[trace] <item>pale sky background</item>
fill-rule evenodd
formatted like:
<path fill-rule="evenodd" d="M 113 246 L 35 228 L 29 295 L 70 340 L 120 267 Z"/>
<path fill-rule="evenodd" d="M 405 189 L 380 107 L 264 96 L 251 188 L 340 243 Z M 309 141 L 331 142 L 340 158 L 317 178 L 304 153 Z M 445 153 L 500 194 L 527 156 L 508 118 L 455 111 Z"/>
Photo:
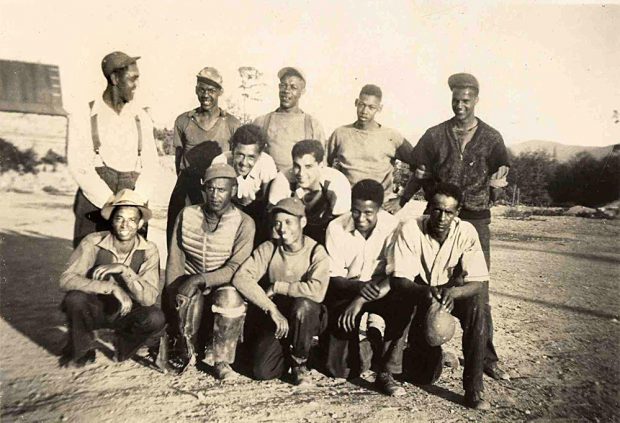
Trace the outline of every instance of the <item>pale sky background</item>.
<path fill-rule="evenodd" d="M 76 117 L 86 110 L 88 101 L 100 94 L 106 84 L 99 66 L 103 55 L 118 49 L 140 57 L 141 85 L 136 98 L 150 107 L 157 126 L 171 127 L 177 114 L 197 106 L 194 94 L 195 75 L 203 66 L 214 66 L 222 72 L 226 94 L 237 97 L 240 79 L 236 68 L 251 65 L 262 71 L 267 85 L 265 99 L 254 112 L 262 114 L 277 108 L 277 70 L 289 64 L 302 68 L 308 79 L 307 91 L 301 102 L 302 109 L 320 119 L 328 136 L 337 126 L 355 121 L 354 99 L 365 82 L 381 85 L 384 93 L 384 109 L 377 120 L 400 131 L 414 143 L 427 128 L 452 117 L 447 77 L 463 70 L 476 75 L 482 85 L 477 115 L 500 131 L 508 144 L 535 139 L 582 145 L 606 145 L 620 142 L 620 124 L 613 124 L 613 110 L 620 110 L 620 5 L 545 4 L 454 1 L 450 2 L 289 0 L 251 1 L 88 1 L 0 0 L 0 58 L 59 65 L 65 109 Z"/>

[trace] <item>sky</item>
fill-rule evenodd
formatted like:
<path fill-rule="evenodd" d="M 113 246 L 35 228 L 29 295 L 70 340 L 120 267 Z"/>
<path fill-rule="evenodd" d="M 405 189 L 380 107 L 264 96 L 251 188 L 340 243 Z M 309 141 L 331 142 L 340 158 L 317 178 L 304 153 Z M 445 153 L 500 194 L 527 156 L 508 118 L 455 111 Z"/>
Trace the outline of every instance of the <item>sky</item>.
<path fill-rule="evenodd" d="M 354 100 L 364 84 L 373 83 L 382 87 L 384 108 L 377 121 L 400 131 L 407 138 L 416 142 L 426 129 L 452 117 L 447 79 L 453 72 L 471 72 L 480 81 L 480 99 L 475 114 L 502 133 L 507 144 L 536 139 L 579 145 L 599 146 L 620 143 L 620 124 L 614 123 L 613 112 L 620 109 L 620 4 L 534 3 L 454 1 L 449 2 L 330 0 L 130 1 L 87 2 L 74 0 L 0 0 L 0 58 L 59 65 L 65 109 L 77 120 L 87 112 L 87 103 L 102 92 L 106 85 L 99 65 L 104 55 L 117 49 L 139 57 L 141 81 L 136 100 L 149 106 L 157 127 L 172 127 L 175 116 L 198 105 L 194 94 L 195 74 L 204 66 L 214 66 L 223 74 L 225 97 L 234 101 L 239 98 L 239 66 L 252 66 L 263 72 L 264 99 L 247 107 L 252 115 L 267 113 L 277 107 L 277 71 L 284 66 L 299 66 L 309 80 L 300 107 L 320 120 L 328 136 L 338 126 L 355 121 Z"/>

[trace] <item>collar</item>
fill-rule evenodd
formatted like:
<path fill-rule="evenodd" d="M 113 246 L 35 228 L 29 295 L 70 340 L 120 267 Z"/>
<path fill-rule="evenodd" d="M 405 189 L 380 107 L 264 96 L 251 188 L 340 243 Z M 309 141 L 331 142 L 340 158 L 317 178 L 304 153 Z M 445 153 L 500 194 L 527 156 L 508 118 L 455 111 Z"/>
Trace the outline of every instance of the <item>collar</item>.
<path fill-rule="evenodd" d="M 120 116 L 129 115 L 133 116 L 138 115 L 141 109 L 137 104 L 135 100 L 125 104 L 121 111 L 121 113 L 117 115 L 115 111 L 111 107 L 107 105 L 103 99 L 103 94 L 93 100 L 93 104 L 90 111 L 90 116 L 97 115 L 103 113 L 107 114 L 111 114 L 115 116 Z"/>
<path fill-rule="evenodd" d="M 113 234 L 109 231 L 104 231 L 105 234 L 101 240 L 96 245 L 101 248 L 109 251 L 118 256 L 117 252 L 114 246 L 114 238 Z M 134 250 L 147 250 L 148 242 L 139 234 L 137 234 L 137 242 L 134 246 Z"/>
<path fill-rule="evenodd" d="M 427 237 L 431 238 L 437 242 L 434 238 L 431 237 L 429 223 L 430 225 L 430 216 L 425 215 L 421 226 L 422 231 Z M 459 224 L 460 224 L 461 220 L 460 218 L 455 216 L 451 223 L 448 235 L 446 238 L 446 240 L 452 237 L 455 233 Z"/>
<path fill-rule="evenodd" d="M 187 113 L 188 117 L 191 118 L 195 116 L 199 112 L 200 108 L 198 107 L 194 109 L 193 109 L 188 112 Z M 218 106 L 219 112 L 218 117 L 226 117 L 228 113 Z"/>
<path fill-rule="evenodd" d="M 379 233 L 383 233 L 389 224 L 388 224 L 386 216 L 388 215 L 392 216 L 386 211 L 381 208 L 378 213 L 377 223 L 370 236 L 368 239 L 372 238 L 375 234 Z M 356 231 L 361 236 L 361 234 L 355 227 L 351 212 L 348 212 L 347 218 L 344 224 L 344 230 L 350 233 L 355 236 Z"/>

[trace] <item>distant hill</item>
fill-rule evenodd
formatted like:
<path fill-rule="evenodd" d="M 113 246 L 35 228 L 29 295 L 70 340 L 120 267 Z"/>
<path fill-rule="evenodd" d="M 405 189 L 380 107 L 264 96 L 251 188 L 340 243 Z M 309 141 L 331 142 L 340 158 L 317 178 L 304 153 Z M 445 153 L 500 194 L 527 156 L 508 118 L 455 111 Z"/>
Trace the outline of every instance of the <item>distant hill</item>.
<path fill-rule="evenodd" d="M 568 160 L 578 153 L 583 152 L 587 152 L 597 159 L 604 158 L 612 150 L 613 145 L 598 147 L 571 145 L 567 145 L 556 142 L 536 140 L 531 140 L 512 145 L 508 145 L 508 147 L 514 155 L 518 155 L 523 152 L 532 151 L 543 150 L 554 156 L 554 150 L 556 159 L 560 162 L 564 162 Z"/>

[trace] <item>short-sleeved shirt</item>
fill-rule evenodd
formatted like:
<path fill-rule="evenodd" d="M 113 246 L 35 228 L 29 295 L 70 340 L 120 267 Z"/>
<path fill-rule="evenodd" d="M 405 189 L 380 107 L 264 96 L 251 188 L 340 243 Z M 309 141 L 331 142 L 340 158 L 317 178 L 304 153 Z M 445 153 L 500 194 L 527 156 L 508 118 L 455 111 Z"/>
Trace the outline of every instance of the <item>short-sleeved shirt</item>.
<path fill-rule="evenodd" d="M 246 177 L 237 176 L 237 196 L 236 201 L 244 206 L 254 201 L 261 190 L 271 182 L 277 176 L 277 170 L 274 162 L 270 155 L 262 151 L 253 167 Z M 213 164 L 218 163 L 226 163 L 233 166 L 233 153 L 229 151 L 218 156 L 213 160 Z"/>
<path fill-rule="evenodd" d="M 394 161 L 397 159 L 410 164 L 413 146 L 399 133 L 395 130 L 381 126 L 373 129 L 358 129 L 353 123 L 336 129 L 329 139 L 327 145 L 327 161 L 328 165 L 340 170 L 347 178 L 352 186 L 363 179 L 371 179 L 381 183 L 384 188 L 386 198 L 393 195 L 393 177 Z"/>
<path fill-rule="evenodd" d="M 327 228 L 326 241 L 326 246 L 330 259 L 330 277 L 341 277 L 363 281 L 370 281 L 374 275 L 385 274 L 387 261 L 386 252 L 393 238 L 393 233 L 399 222 L 397 218 L 383 210 L 379 210 L 377 218 L 377 223 L 367 240 L 356 228 L 350 211 L 332 221 Z"/>
<path fill-rule="evenodd" d="M 210 165 L 210 161 L 217 155 L 221 153 L 229 150 L 229 141 L 236 130 L 241 126 L 241 122 L 234 116 L 221 109 L 219 118 L 214 125 L 210 129 L 206 130 L 201 127 L 196 118 L 198 108 L 190 111 L 183 113 L 176 118 L 173 136 L 173 146 L 182 149 L 182 156 L 180 164 L 180 170 L 196 167 L 196 172 L 200 177 L 204 173 L 204 169 Z M 193 148 L 208 141 L 212 142 L 212 146 L 205 155 L 210 156 L 206 159 L 209 163 L 195 163 L 201 161 L 201 157 L 193 157 L 190 153 Z"/>
<path fill-rule="evenodd" d="M 346 177 L 340 172 L 334 169 L 326 167 L 321 167 L 320 182 L 321 187 L 326 187 L 325 192 L 327 199 L 331 206 L 331 211 L 334 216 L 338 216 L 345 213 L 350 210 L 351 202 L 351 187 Z M 295 196 L 303 201 L 306 206 L 308 217 L 312 214 L 309 208 L 310 204 L 306 203 L 306 192 L 301 188 L 296 188 L 296 181 L 291 168 L 289 170 L 279 173 L 273 181 L 269 193 L 268 200 L 271 205 L 275 205 L 279 200 L 289 197 Z"/>
<path fill-rule="evenodd" d="M 294 144 L 301 140 L 310 139 L 319 140 L 324 146 L 325 142 L 325 137 L 323 129 L 319 121 L 310 115 L 303 112 L 299 113 L 290 113 L 274 111 L 255 119 L 254 124 L 262 128 L 267 132 L 268 138 L 268 146 L 267 151 L 273 158 L 279 171 L 292 167 L 292 159 L 291 152 Z"/>
<path fill-rule="evenodd" d="M 473 225 L 454 217 L 446 240 L 441 244 L 430 236 L 428 224 L 430 217 L 422 216 L 418 218 L 410 220 L 403 224 L 396 234 L 393 250 L 388 256 L 388 271 L 395 277 L 407 278 L 412 281 L 418 276 L 428 285 L 435 286 L 446 284 L 449 280 L 458 264 L 461 263 L 465 282 L 482 281 L 489 281 L 489 274 L 485 259 L 476 230 Z"/>
<path fill-rule="evenodd" d="M 460 217 L 468 219 L 490 218 L 490 191 L 489 187 L 491 176 L 499 170 L 501 166 L 509 166 L 508 153 L 501 134 L 496 130 L 478 118 L 478 126 L 472 138 L 462 150 L 459 142 L 454 135 L 452 129 L 455 124 L 453 118 L 427 130 L 414 149 L 414 162 L 416 166 L 424 165 L 431 178 L 437 182 L 448 182 L 459 186 L 463 192 L 463 199 Z"/>

